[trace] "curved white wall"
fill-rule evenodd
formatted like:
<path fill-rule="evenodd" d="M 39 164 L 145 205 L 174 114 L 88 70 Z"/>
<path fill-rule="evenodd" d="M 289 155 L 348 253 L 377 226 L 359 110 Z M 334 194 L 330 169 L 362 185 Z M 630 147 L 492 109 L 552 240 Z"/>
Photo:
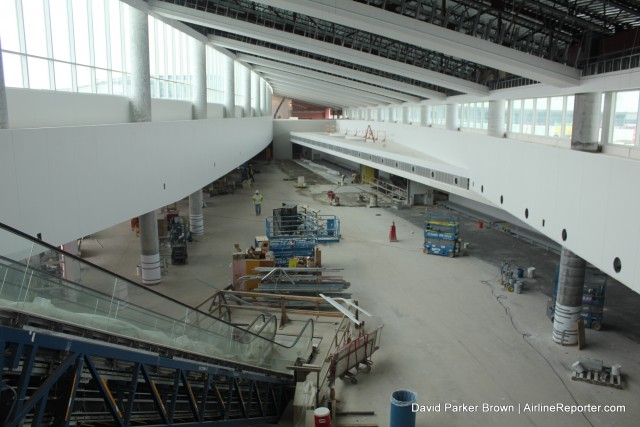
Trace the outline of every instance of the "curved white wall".
<path fill-rule="evenodd" d="M 222 176 L 264 149 L 272 141 L 272 118 L 266 116 L 252 118 L 140 123 L 29 129 L 0 129 L 0 221 L 31 235 L 42 233 L 44 241 L 54 244 L 61 244 L 92 233 L 185 197 L 197 189 Z"/>
<path fill-rule="evenodd" d="M 465 171 L 470 180 L 469 197 L 498 206 L 553 240 L 565 246 L 613 277 L 640 293 L 640 193 L 636 188 L 640 180 L 640 161 L 603 154 L 586 153 L 557 147 L 440 129 L 390 123 L 349 120 L 338 120 L 340 130 L 365 130 L 370 123 L 374 131 L 383 130 L 387 132 L 387 140 L 419 151 Z M 613 262 L 616 257 L 620 259 L 622 266 L 621 272 L 614 271 Z M 566 242 L 561 238 L 564 229 L 567 234 Z M 438 182 L 433 181 L 428 184 L 439 188 Z M 333 152 L 337 156 L 343 156 L 338 152 Z"/>

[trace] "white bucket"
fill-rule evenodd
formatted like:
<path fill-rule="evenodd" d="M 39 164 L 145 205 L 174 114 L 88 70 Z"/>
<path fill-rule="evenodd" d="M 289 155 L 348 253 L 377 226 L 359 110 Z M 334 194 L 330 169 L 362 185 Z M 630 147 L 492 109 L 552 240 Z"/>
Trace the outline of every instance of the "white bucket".
<path fill-rule="evenodd" d="M 534 278 L 535 274 L 535 267 L 529 267 L 527 270 L 527 278 Z"/>
<path fill-rule="evenodd" d="M 299 176 L 298 179 L 298 186 L 300 187 L 304 187 L 305 185 L 305 177 L 303 176 Z"/>

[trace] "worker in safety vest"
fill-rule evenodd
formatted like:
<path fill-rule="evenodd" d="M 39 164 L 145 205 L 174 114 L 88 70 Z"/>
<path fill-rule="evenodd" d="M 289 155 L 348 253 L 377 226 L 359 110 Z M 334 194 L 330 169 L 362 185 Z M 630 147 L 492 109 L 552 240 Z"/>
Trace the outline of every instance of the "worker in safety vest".
<path fill-rule="evenodd" d="M 255 208 L 256 215 L 260 215 L 261 213 L 261 206 L 263 199 L 263 197 L 257 189 L 255 193 L 252 198 Z"/>

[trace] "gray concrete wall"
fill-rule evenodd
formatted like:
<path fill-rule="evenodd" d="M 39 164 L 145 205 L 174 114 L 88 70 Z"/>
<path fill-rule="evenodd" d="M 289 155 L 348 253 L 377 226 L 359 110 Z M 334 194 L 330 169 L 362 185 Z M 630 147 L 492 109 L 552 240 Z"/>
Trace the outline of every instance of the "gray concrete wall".
<path fill-rule="evenodd" d="M 324 132 L 328 124 L 329 125 L 335 125 L 335 120 L 273 120 L 273 135 L 274 159 L 292 159 L 292 145 L 289 138 L 289 132 Z"/>

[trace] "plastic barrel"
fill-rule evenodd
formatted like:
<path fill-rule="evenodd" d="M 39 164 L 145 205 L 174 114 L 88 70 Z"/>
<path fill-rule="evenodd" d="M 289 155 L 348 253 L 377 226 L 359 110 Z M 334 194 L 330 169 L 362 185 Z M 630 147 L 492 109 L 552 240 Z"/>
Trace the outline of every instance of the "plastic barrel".
<path fill-rule="evenodd" d="M 329 409 L 325 407 L 320 407 L 314 410 L 314 427 L 331 427 L 331 418 Z"/>
<path fill-rule="evenodd" d="M 517 276 L 515 277 L 519 278 L 523 278 L 524 276 L 524 269 L 522 268 L 517 268 Z"/>
<path fill-rule="evenodd" d="M 392 393 L 390 398 L 391 402 L 390 423 L 390 427 L 415 427 L 416 414 L 412 409 L 412 404 L 416 402 L 417 397 L 416 393 L 408 390 L 397 390 Z"/>
<path fill-rule="evenodd" d="M 516 294 L 520 294 L 522 291 L 523 285 L 523 281 L 521 280 L 517 280 L 515 283 L 515 287 L 514 289 Z"/>

